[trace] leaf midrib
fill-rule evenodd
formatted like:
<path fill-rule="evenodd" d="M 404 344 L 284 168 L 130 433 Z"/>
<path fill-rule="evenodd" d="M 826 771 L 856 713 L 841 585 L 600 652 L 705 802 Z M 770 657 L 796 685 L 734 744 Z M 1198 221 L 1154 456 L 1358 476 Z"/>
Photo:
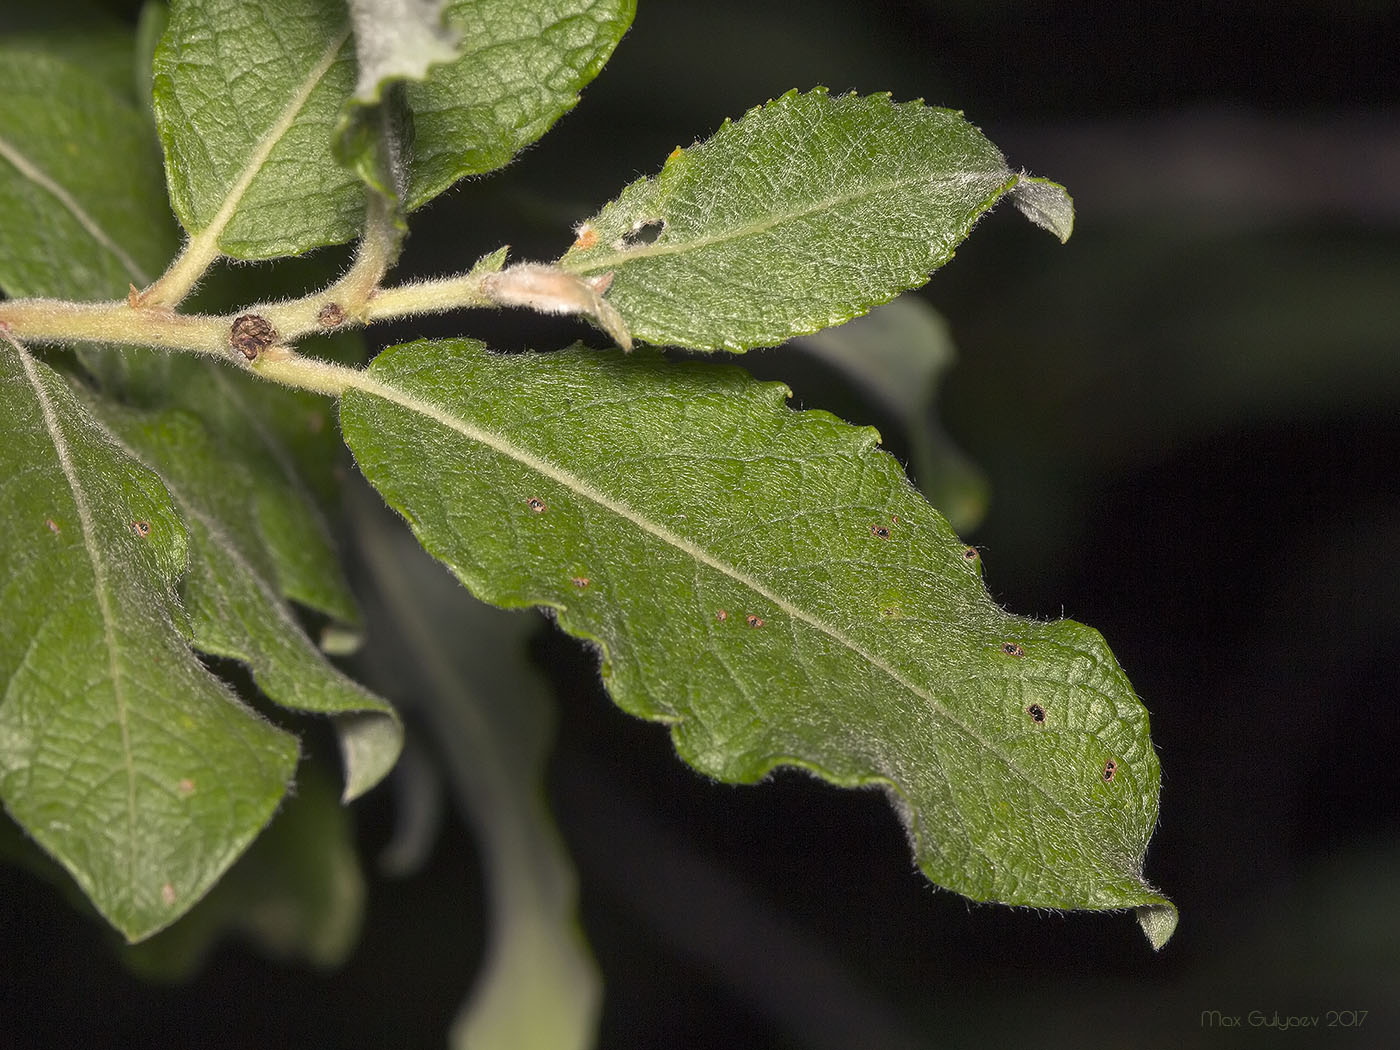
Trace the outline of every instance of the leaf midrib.
<path fill-rule="evenodd" d="M 808 625 L 843 646 L 927 704 L 934 714 L 964 733 L 1058 810 L 1066 810 L 1039 783 L 981 734 L 938 702 L 931 694 L 837 628 L 783 598 L 755 578 L 715 556 L 697 544 L 649 518 L 623 502 L 595 489 L 575 474 L 516 445 L 503 436 L 480 428 L 456 417 L 436 405 L 379 379 L 369 372 L 351 372 L 350 386 L 434 421 L 469 440 L 484 445 L 534 471 L 629 522 L 647 534 L 755 592 L 790 617 Z"/>
<path fill-rule="evenodd" d="M 256 143 L 247 163 L 230 186 L 220 207 L 205 227 L 193 235 L 184 255 L 198 255 L 214 247 L 236 214 L 244 196 L 262 170 L 272 152 L 295 123 L 310 97 L 333 65 L 351 34 L 351 28 L 347 25 L 339 36 L 332 39 L 326 50 L 273 123 Z"/>
<path fill-rule="evenodd" d="M 16 343 L 12 343 L 34 391 L 61 469 L 72 493 L 83 539 L 83 545 L 93 572 L 94 590 L 103 623 L 104 640 L 108 657 L 108 676 L 112 683 L 121 742 L 123 764 L 127 782 L 126 879 L 128 892 L 134 893 L 136 888 L 135 851 L 130 848 L 136 837 L 136 779 L 130 734 L 129 713 L 125 687 L 125 678 L 118 659 L 119 645 L 114 625 L 115 613 L 112 607 L 107 567 L 96 542 L 96 529 L 91 507 L 74 465 L 67 441 L 35 363 L 28 353 Z"/>
<path fill-rule="evenodd" d="M 145 286 L 151 278 L 78 202 L 64 187 L 52 178 L 4 137 L 0 135 L 0 156 L 10 163 L 19 173 L 58 201 L 98 245 L 107 251 L 119 262 L 133 283 Z"/>
<path fill-rule="evenodd" d="M 855 203 L 876 195 L 926 182 L 930 184 L 961 181 L 953 175 L 943 179 L 921 175 L 887 180 L 871 185 L 861 192 L 824 198 L 800 209 L 765 216 L 753 222 L 708 235 L 682 241 L 657 241 L 629 250 L 586 260 L 584 265 L 570 266 L 567 259 L 560 261 L 563 267 L 579 273 L 586 273 L 620 266 L 637 260 L 699 251 L 714 245 L 761 235 L 782 224 L 806 219 L 833 209 L 840 205 Z M 973 218 L 981 214 L 1018 182 L 1019 177 L 1013 175 L 977 206 Z"/>

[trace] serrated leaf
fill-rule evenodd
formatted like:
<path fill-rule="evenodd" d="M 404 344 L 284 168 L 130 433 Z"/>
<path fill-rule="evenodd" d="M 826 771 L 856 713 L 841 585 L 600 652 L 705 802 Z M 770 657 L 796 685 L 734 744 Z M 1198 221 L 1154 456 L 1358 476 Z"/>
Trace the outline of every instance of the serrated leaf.
<path fill-rule="evenodd" d="M 47 55 L 0 49 L 0 82 L 4 83 L 5 103 L 0 109 L 0 286 L 11 296 L 65 296 L 98 300 L 124 294 L 130 284 L 144 285 L 163 268 L 177 246 L 157 157 L 150 144 L 149 127 L 141 111 L 87 71 Z"/>
<path fill-rule="evenodd" d="M 797 340 L 794 344 L 843 372 L 895 416 L 908 436 L 912 474 L 921 490 L 960 533 L 979 525 L 987 507 L 988 485 L 983 473 L 957 448 L 935 420 L 934 400 L 940 376 L 954 362 L 955 350 L 945 321 L 934 309 L 917 296 L 905 295 L 872 310 L 869 315 Z"/>
<path fill-rule="evenodd" d="M 408 520 L 422 543 L 483 599 L 503 606 L 548 605 L 564 629 L 601 645 L 604 679 L 618 704 L 635 715 L 667 722 L 680 756 L 704 773 L 729 781 L 753 782 L 778 765 L 801 766 L 841 786 L 885 786 L 909 829 L 919 865 L 934 882 L 975 899 L 1056 908 L 1171 907 L 1142 877 L 1142 857 L 1156 819 L 1159 771 L 1143 709 L 1098 633 L 1071 621 L 1039 622 L 1011 616 L 991 601 L 981 582 L 978 559 L 911 487 L 893 459 L 876 448 L 874 431 L 853 428 L 822 412 L 790 412 L 781 385 L 756 383 L 737 369 L 572 350 L 553 355 L 493 356 L 472 342 L 406 344 L 383 352 L 342 402 L 342 430 L 364 474 Z"/>
<path fill-rule="evenodd" d="M 405 97 L 413 115 L 414 139 L 405 204 L 410 209 L 418 208 L 463 177 L 496 170 L 537 139 L 577 103 L 580 91 L 598 74 L 629 27 L 635 12 L 635 0 L 448 0 L 447 23 L 461 34 L 461 57 L 450 64 L 434 67 L 426 80 L 405 85 Z"/>
<path fill-rule="evenodd" d="M 821 88 L 805 94 L 791 92 L 725 125 L 708 141 L 672 152 L 658 176 L 637 181 L 578 229 L 578 238 L 559 263 L 580 274 L 615 274 L 609 298 L 636 337 L 653 344 L 737 351 L 772 345 L 849 320 L 927 280 L 988 209 L 1022 182 L 991 143 L 959 113 L 914 102 L 894 104 L 887 95 L 831 97 Z"/>
<path fill-rule="evenodd" d="M 402 655 L 394 668 L 407 667 L 410 688 L 437 743 L 462 817 L 472 825 L 481 847 L 489 901 L 489 935 L 482 972 L 453 1024 L 450 1046 L 476 1050 L 584 1050 L 594 1044 L 602 985 L 578 929 L 576 876 L 543 799 L 544 766 L 552 729 L 552 704 L 544 682 L 529 662 L 525 645 L 538 624 L 536 618 L 500 612 L 470 598 L 443 569 L 424 554 L 401 529 L 392 529 L 388 514 L 367 495 L 355 503 L 355 517 L 364 555 L 386 612 L 386 629 L 400 635 Z"/>
<path fill-rule="evenodd" d="M 189 568 L 182 590 L 192 627 L 191 645 L 203 652 L 246 662 L 258 687 L 273 701 L 289 709 L 333 716 L 345 767 L 344 801 L 351 801 L 379 782 L 391 769 L 402 746 L 402 728 L 391 706 L 339 672 L 306 636 L 279 594 L 272 559 L 262 548 L 257 508 L 249 506 L 245 495 L 254 488 L 237 463 L 223 458 L 197 418 L 176 412 L 146 416 L 106 406 L 101 415 L 144 464 L 160 474 L 190 532 Z"/>
<path fill-rule="evenodd" d="M 355 176 L 337 163 L 331 152 L 332 135 L 341 105 L 353 90 L 356 72 L 348 18 L 342 4 L 328 0 L 292 0 L 250 3 L 245 0 L 179 0 L 171 5 L 171 19 L 155 57 L 154 96 L 157 125 L 165 151 L 170 201 L 190 237 L 236 258 L 257 259 L 299 254 L 317 246 L 347 241 L 361 232 L 365 194 Z"/>
<path fill-rule="evenodd" d="M 251 848 L 187 917 L 154 937 L 124 950 L 123 957 L 128 966 L 149 980 L 176 981 L 193 977 L 213 947 L 230 934 L 242 935 L 266 955 L 279 960 L 302 960 L 325 969 L 343 964 L 355 946 L 363 918 L 366 888 L 355 846 L 355 832 L 350 811 L 340 804 L 330 780 L 306 766 L 299 772 L 297 789 Z"/>
<path fill-rule="evenodd" d="M 10 814 L 69 871 L 100 912 L 131 941 L 142 939 L 178 918 L 201 897 L 261 829 L 283 795 L 296 761 L 296 741 L 243 706 L 187 649 L 185 617 L 173 590 L 186 561 L 186 533 L 160 481 L 110 442 L 57 374 L 6 340 L 0 343 L 0 439 L 6 448 L 7 468 L 1 503 L 7 541 L 0 549 L 0 617 L 7 626 L 0 641 L 0 793 Z"/>

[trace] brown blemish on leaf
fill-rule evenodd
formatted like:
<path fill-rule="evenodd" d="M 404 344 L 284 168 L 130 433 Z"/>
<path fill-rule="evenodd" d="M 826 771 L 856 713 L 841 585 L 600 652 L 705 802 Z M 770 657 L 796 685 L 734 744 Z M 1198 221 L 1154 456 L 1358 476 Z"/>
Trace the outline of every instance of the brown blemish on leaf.
<path fill-rule="evenodd" d="M 750 614 L 745 617 L 747 625 L 753 628 L 761 628 L 765 622 L 763 618 L 753 614 Z"/>
<path fill-rule="evenodd" d="M 870 528 L 871 533 L 876 537 L 882 539 L 889 539 L 891 534 L 890 530 L 887 526 L 881 525 L 872 525 Z"/>
<path fill-rule="evenodd" d="M 591 582 L 589 577 L 584 576 L 576 576 L 571 578 L 571 582 L 577 587 L 582 590 L 588 588 Z"/>
<path fill-rule="evenodd" d="M 177 785 L 177 789 L 180 796 L 186 798 L 193 794 L 195 790 L 195 785 L 192 779 L 188 778 L 182 778 Z"/>
<path fill-rule="evenodd" d="M 1037 703 L 1032 703 L 1025 710 L 1035 723 L 1044 723 L 1046 718 L 1046 713 L 1043 707 Z"/>
<path fill-rule="evenodd" d="M 595 246 L 598 241 L 597 230 L 588 223 L 582 223 L 575 228 L 576 239 L 571 248 L 578 250 L 587 250 Z"/>
<path fill-rule="evenodd" d="M 1105 782 L 1111 782 L 1115 777 L 1117 769 L 1117 764 L 1115 760 L 1111 759 L 1105 763 L 1101 776 Z"/>
<path fill-rule="evenodd" d="M 61 532 L 60 526 L 51 518 L 47 518 L 45 522 L 50 531 L 56 535 Z"/>
<path fill-rule="evenodd" d="M 530 510 L 536 513 L 543 513 L 548 509 L 547 505 L 543 500 L 536 497 L 531 497 L 525 501 Z"/>
<path fill-rule="evenodd" d="M 162 885 L 160 892 L 162 901 L 167 907 L 174 905 L 176 898 L 176 893 L 172 883 L 167 882 Z"/>
<path fill-rule="evenodd" d="M 132 528 L 139 537 L 144 538 L 148 537 L 151 531 L 151 527 L 150 522 L 139 520 L 132 522 Z"/>
<path fill-rule="evenodd" d="M 1001 651 L 1007 655 L 1015 657 L 1023 657 L 1025 653 L 1024 649 L 1019 645 L 1013 642 L 1004 642 L 1001 646 Z"/>
<path fill-rule="evenodd" d="M 247 360 L 252 361 L 278 341 L 278 334 L 275 328 L 266 318 L 256 314 L 245 314 L 237 317 L 232 323 L 230 331 L 230 342 L 234 349 L 238 350 Z"/>
<path fill-rule="evenodd" d="M 976 561 L 980 558 L 980 554 L 976 548 L 969 546 L 964 549 L 963 554 L 965 561 L 970 562 Z"/>
<path fill-rule="evenodd" d="M 666 158 L 666 162 L 669 163 L 678 159 L 684 155 L 683 147 L 677 146 L 673 150 Z"/>
<path fill-rule="evenodd" d="M 317 313 L 317 324 L 324 329 L 335 329 L 344 323 L 346 318 L 345 310 L 338 303 L 328 302 Z"/>
<path fill-rule="evenodd" d="M 729 614 L 726 609 L 721 608 L 716 611 L 716 621 L 723 622 L 727 621 Z"/>

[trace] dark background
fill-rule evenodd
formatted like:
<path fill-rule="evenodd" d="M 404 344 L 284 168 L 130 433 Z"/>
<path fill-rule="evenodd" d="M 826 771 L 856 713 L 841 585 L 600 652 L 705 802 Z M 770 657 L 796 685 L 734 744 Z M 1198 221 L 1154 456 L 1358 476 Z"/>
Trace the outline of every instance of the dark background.
<path fill-rule="evenodd" d="M 635 27 L 576 111 L 508 170 L 458 189 L 420 216 L 403 263 L 407 271 L 450 271 L 506 240 L 521 258 L 558 255 L 574 223 L 670 152 L 791 86 L 882 91 L 963 109 L 1017 165 L 1064 182 L 1077 199 L 1077 232 L 1064 248 L 1008 210 L 990 216 L 922 293 L 948 317 L 961 353 L 938 406 L 948 430 L 991 479 L 991 512 L 976 533 L 993 596 L 1018 614 L 1075 617 L 1103 631 L 1148 708 L 1163 768 L 1161 822 L 1146 869 L 1183 912 L 1176 938 L 1154 955 L 1128 915 L 1050 914 L 973 904 L 930 887 L 913 869 L 901 829 L 881 795 L 840 792 L 792 773 L 746 789 L 708 783 L 675 761 L 665 731 L 619 714 L 599 689 L 593 657 L 568 639 L 542 632 L 535 651 L 559 689 L 561 726 L 549 787 L 582 879 L 584 925 L 608 986 L 600 1047 L 1046 1047 L 1385 1046 L 1400 1036 L 1399 757 L 1396 723 L 1400 601 L 1400 11 L 1395 3 L 1324 0 L 1087 4 L 1006 1 L 642 3 Z M 32 877 L 0 873 L 1 1045 L 439 1046 L 481 950 L 480 878 L 468 836 L 452 826 L 426 870 L 406 881 L 374 879 L 363 947 L 336 975 L 270 965 L 236 944 L 220 949 L 194 984 L 172 990 L 139 983 L 113 962 L 101 929 Z M 902 438 L 877 410 L 793 356 L 770 350 L 741 363 L 794 385 L 799 403 L 879 425 L 896 453 Z M 388 334 L 469 332 L 504 346 L 563 344 L 582 329 L 475 315 Z M 1279 1033 L 1250 1026 L 1249 1013 L 1326 1016 L 1327 1011 L 1369 1010 L 1363 1028 Z M 368 856 L 387 838 L 392 802 L 382 789 L 357 808 Z M 1238 1033 L 1202 1025 L 1209 1010 L 1243 1018 Z"/>

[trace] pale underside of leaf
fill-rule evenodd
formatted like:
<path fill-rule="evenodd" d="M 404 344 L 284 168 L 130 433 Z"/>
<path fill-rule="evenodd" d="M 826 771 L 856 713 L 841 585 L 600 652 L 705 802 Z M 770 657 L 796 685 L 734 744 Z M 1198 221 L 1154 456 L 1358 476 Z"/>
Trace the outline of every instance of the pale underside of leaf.
<path fill-rule="evenodd" d="M 976 898 L 1053 907 L 1118 908 L 1161 901 L 1141 879 L 1141 855 L 1155 820 L 1157 775 L 1143 711 L 1098 635 L 1067 620 L 1047 625 L 1008 616 L 989 600 L 966 549 L 863 432 L 816 412 L 789 413 L 780 387 L 757 385 L 730 371 L 574 353 L 496 359 L 465 343 L 408 345 L 381 354 L 366 384 L 342 400 L 343 431 L 364 473 L 409 520 L 422 542 L 480 596 L 500 605 L 552 605 L 565 629 L 603 645 L 608 688 L 628 711 L 670 723 L 680 754 L 702 771 L 729 780 L 754 781 L 779 764 L 804 766 L 841 785 L 887 785 L 911 829 L 920 863 L 934 881 Z"/>

